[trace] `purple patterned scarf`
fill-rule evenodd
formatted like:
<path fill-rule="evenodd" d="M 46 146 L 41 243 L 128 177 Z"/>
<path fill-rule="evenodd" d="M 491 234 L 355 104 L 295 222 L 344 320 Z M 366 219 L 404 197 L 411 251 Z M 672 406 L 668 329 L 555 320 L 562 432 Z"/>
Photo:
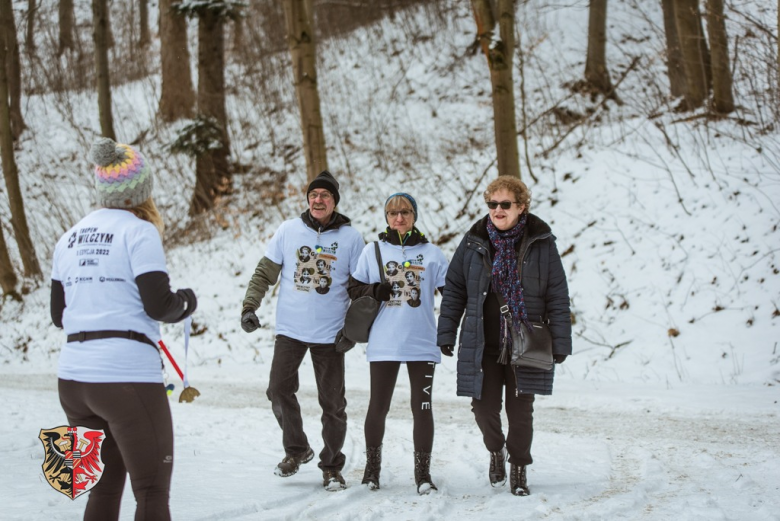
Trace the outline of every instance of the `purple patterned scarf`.
<path fill-rule="evenodd" d="M 528 324 L 528 320 L 521 283 L 518 271 L 518 260 L 516 252 L 516 245 L 522 238 L 526 222 L 527 214 L 523 214 L 517 224 L 511 229 L 504 231 L 499 231 L 488 217 L 487 224 L 487 230 L 490 240 L 496 251 L 492 267 L 492 278 L 494 289 L 501 294 L 509 307 L 515 327 L 519 329 L 522 323 Z M 508 326 L 502 318 L 501 337 L 504 345 L 511 346 L 511 337 Z"/>

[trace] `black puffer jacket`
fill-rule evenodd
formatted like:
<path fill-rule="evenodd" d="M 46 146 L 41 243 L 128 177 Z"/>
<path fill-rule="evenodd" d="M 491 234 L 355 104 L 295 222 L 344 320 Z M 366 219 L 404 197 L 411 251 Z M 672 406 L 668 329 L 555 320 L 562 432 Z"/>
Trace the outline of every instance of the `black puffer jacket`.
<path fill-rule="evenodd" d="M 457 371 L 457 395 L 481 399 L 483 381 L 482 360 L 485 345 L 483 319 L 484 302 L 490 290 L 492 266 L 486 216 L 474 224 L 457 249 L 448 269 L 438 325 L 438 345 L 456 345 L 456 334 L 460 325 Z M 549 318 L 553 340 L 553 354 L 570 355 L 572 351 L 570 306 L 567 282 L 559 253 L 549 226 L 533 214 L 528 214 L 526 228 L 517 250 L 523 263 L 518 262 L 527 313 L 530 319 Z M 548 371 L 520 367 L 516 371 L 518 392 L 547 395 L 552 393 L 554 368 Z"/>

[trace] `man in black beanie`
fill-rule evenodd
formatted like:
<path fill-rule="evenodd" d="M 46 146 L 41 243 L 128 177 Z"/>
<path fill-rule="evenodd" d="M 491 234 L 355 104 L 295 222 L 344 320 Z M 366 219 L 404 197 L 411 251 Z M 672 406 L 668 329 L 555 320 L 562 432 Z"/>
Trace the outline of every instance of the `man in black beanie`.
<path fill-rule="evenodd" d="M 297 472 L 301 464 L 311 461 L 315 455 L 304 431 L 300 408 L 296 394 L 299 383 L 298 371 L 306 352 L 310 353 L 318 391 L 318 398 L 323 410 L 322 427 L 323 448 L 319 455 L 324 487 L 328 490 L 339 490 L 347 486 L 341 473 L 345 463 L 345 456 L 342 451 L 347 429 L 344 364 L 344 353 L 336 350 L 336 334 L 341 330 L 350 300 L 347 291 L 348 277 L 354 270 L 365 243 L 361 234 L 350 225 L 350 219 L 334 210 L 340 199 L 338 181 L 327 171 L 323 171 L 309 184 L 306 192 L 309 209 L 300 216 L 282 223 L 267 245 L 265 255 L 260 261 L 250 281 L 243 304 L 241 326 L 248 334 L 261 326 L 256 312 L 268 290 L 281 277 L 276 316 L 276 336 L 267 396 L 283 433 L 285 456 L 273 472 L 280 477 L 289 477 Z M 318 277 L 310 277 L 318 268 L 321 272 Z"/>
<path fill-rule="evenodd" d="M 339 191 L 339 184 L 329 171 L 324 170 L 308 185 L 307 196 L 316 189 L 321 188 L 329 191 L 333 198 L 336 206 L 338 205 L 340 198 Z"/>

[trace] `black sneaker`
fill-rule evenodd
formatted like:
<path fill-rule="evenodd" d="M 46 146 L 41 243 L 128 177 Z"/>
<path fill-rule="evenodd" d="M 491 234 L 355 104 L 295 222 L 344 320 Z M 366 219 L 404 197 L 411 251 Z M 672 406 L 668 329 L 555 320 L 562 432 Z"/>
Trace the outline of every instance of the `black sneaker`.
<path fill-rule="evenodd" d="M 503 486 L 505 483 L 507 478 L 506 471 L 506 460 L 507 452 L 505 447 L 501 451 L 495 452 L 491 452 L 490 456 L 489 479 L 492 486 L 495 487 Z"/>
<path fill-rule="evenodd" d="M 510 471 L 510 490 L 514 496 L 528 496 L 530 493 L 527 483 L 526 470 L 526 466 L 519 466 L 512 463 Z"/>
<path fill-rule="evenodd" d="M 339 470 L 323 470 L 323 487 L 328 491 L 337 491 L 346 489 L 346 484 L 344 478 Z"/>
<path fill-rule="evenodd" d="M 313 459 L 314 455 L 312 448 L 308 447 L 302 454 L 296 455 L 288 455 L 278 464 L 274 471 L 274 474 L 281 477 L 288 477 L 297 473 L 301 464 L 307 463 Z"/>

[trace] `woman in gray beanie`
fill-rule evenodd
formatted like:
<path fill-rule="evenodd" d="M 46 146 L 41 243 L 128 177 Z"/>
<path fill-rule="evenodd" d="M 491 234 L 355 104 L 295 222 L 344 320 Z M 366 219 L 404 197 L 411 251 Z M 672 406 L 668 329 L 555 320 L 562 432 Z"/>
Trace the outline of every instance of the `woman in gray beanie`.
<path fill-rule="evenodd" d="M 101 478 L 91 491 L 84 516 L 85 520 L 105 520 L 118 519 L 123 488 L 128 472 L 136 501 L 136 519 L 170 519 L 168 502 L 173 462 L 173 432 L 171 415 L 161 369 L 161 360 L 157 345 L 160 335 L 159 322 L 179 322 L 196 310 L 197 299 L 190 288 L 171 292 L 162 243 L 163 221 L 151 197 L 153 178 L 151 169 L 144 156 L 132 147 L 101 137 L 91 148 L 89 158 L 95 165 L 95 181 L 100 208 L 90 213 L 64 234 L 55 247 L 51 280 L 51 314 L 54 325 L 64 329 L 67 337 L 59 358 L 58 381 L 60 401 L 70 425 L 103 430 L 105 434 L 101 454 L 104 465 Z M 75 473 L 70 486 L 76 487 Z"/>

